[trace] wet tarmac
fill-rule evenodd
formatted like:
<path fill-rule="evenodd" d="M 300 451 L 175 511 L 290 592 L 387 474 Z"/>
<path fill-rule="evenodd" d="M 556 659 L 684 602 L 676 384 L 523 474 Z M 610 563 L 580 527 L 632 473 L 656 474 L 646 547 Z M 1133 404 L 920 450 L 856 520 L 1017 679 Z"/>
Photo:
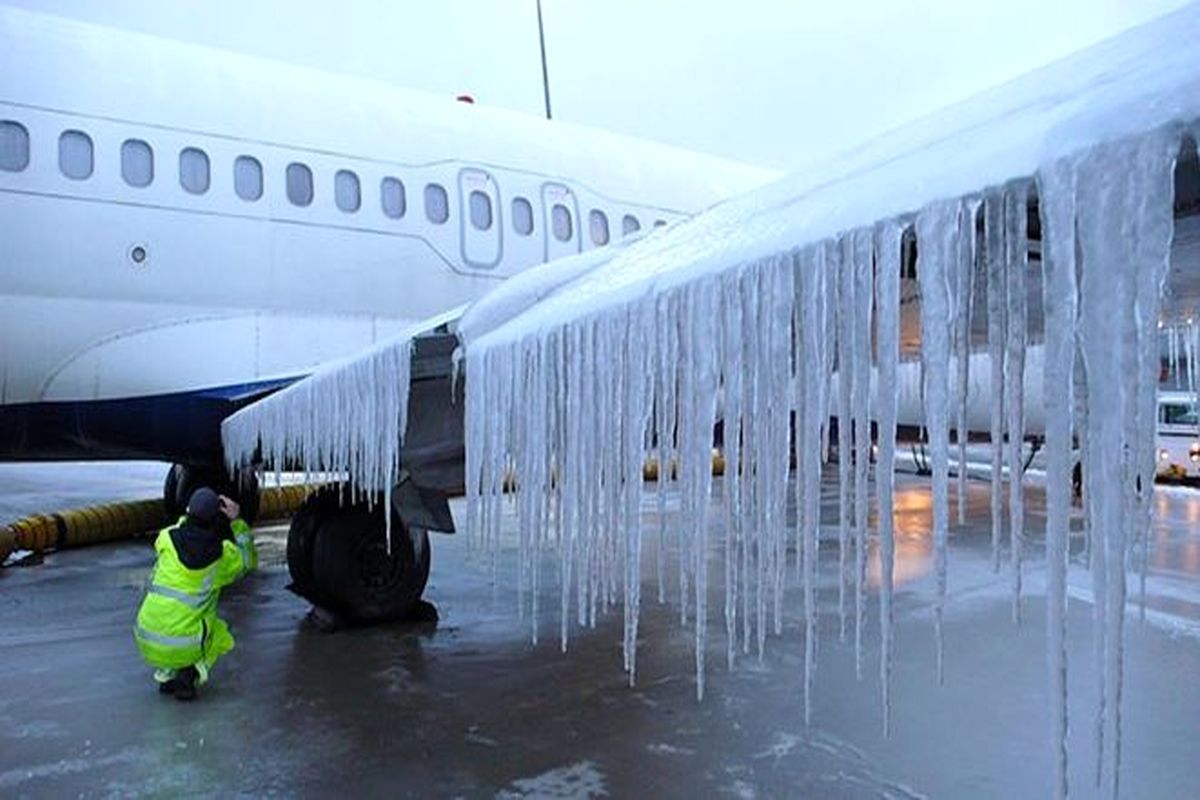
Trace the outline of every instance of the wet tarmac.
<path fill-rule="evenodd" d="M 952 533 L 945 687 L 934 682 L 929 486 L 915 477 L 901 476 L 898 503 L 898 583 L 893 733 L 883 738 L 879 703 L 877 598 L 873 591 L 865 676 L 855 679 L 853 645 L 837 642 L 835 544 L 822 546 L 822 630 L 814 725 L 806 730 L 802 709 L 803 639 L 799 590 L 789 593 L 782 636 L 770 638 L 763 661 L 751 654 L 727 670 L 719 582 L 714 580 L 707 698 L 695 701 L 691 628 L 681 628 L 675 606 L 658 606 L 652 579 L 645 582 L 637 687 L 630 688 L 622 669 L 620 607 L 593 630 L 576 631 L 566 655 L 549 635 L 534 647 L 515 609 L 515 541 L 502 560 L 500 589 L 461 536 L 436 536 L 428 596 L 442 615 L 437 628 L 397 627 L 321 633 L 306 623 L 307 605 L 286 591 L 282 527 L 262 532 L 265 567 L 221 599 L 238 643 L 198 702 L 186 705 L 158 695 L 131 641 L 130 628 L 152 555 L 145 542 L 49 555 L 40 566 L 0 570 L 0 796 L 248 795 L 638 797 L 1032 797 L 1049 795 L 1051 770 L 1042 599 L 1040 490 L 1031 487 L 1024 625 L 1010 622 L 1009 574 L 990 571 L 987 483 L 971 481 L 969 525 Z M 1145 624 L 1131 607 L 1125 682 L 1123 795 L 1131 798 L 1200 797 L 1200 493 L 1167 489 L 1160 492 Z M 1092 710 L 1095 686 L 1087 574 L 1076 564 L 1072 567 L 1069 627 L 1072 794 L 1093 796 Z M 549 587 L 543 631 L 557 630 L 557 593 Z M 836 491 L 826 482 L 826 520 L 834 520 Z"/>

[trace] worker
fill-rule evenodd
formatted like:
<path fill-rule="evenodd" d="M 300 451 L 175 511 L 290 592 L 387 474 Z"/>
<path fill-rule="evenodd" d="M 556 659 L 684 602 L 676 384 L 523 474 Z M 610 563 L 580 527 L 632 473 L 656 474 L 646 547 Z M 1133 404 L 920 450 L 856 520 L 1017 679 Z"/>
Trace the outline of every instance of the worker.
<path fill-rule="evenodd" d="M 234 647 L 234 640 L 225 622 L 216 615 L 220 590 L 256 568 L 257 554 L 250 528 L 241 518 L 238 503 L 203 486 L 191 495 L 185 513 L 177 523 L 160 531 L 155 542 L 157 558 L 152 577 L 138 614 L 133 635 L 144 658 L 155 669 L 154 676 L 161 693 L 175 696 L 176 700 L 189 701 L 196 697 L 198 686 L 205 684 L 216 661 Z"/>

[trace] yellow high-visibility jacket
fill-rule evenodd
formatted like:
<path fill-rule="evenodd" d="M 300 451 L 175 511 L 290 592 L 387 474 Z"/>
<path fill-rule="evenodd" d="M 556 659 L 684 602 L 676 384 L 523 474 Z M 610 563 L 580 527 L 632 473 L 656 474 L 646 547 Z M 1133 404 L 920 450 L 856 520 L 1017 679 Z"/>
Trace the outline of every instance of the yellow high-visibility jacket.
<path fill-rule="evenodd" d="M 155 542 L 157 559 L 151 581 L 139 611 L 133 635 L 145 660 L 155 668 L 176 669 L 194 665 L 210 668 L 220 656 L 232 649 L 234 642 L 226 624 L 216 614 L 221 588 L 232 583 L 257 566 L 257 553 L 249 526 L 241 519 L 232 520 L 231 527 L 236 539 L 222 542 L 220 557 L 200 569 L 190 569 L 182 563 L 170 534 L 185 523 L 187 517 L 181 517 L 177 523 L 160 531 Z"/>

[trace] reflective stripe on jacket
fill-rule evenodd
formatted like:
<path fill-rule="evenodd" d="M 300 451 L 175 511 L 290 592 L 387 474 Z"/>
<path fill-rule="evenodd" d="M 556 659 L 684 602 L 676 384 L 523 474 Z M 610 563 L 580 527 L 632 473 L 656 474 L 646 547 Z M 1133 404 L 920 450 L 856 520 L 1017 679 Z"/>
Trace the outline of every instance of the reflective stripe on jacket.
<path fill-rule="evenodd" d="M 135 638 L 145 659 L 156 667 L 179 668 L 212 659 L 233 647 L 232 638 L 216 618 L 217 604 L 221 588 L 232 583 L 257 566 L 257 553 L 248 525 L 240 518 L 231 523 L 235 541 L 223 541 L 221 557 L 201 569 L 190 569 L 181 563 L 170 533 L 185 521 L 183 517 L 176 524 L 160 531 L 155 542 L 157 558 L 150 584 L 139 611 L 134 631 Z"/>

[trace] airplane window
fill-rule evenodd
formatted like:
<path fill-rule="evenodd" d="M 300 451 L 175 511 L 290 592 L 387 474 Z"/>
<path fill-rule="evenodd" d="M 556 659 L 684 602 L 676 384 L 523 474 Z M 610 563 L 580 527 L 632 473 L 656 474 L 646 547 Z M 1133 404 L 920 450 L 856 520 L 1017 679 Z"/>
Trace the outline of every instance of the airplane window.
<path fill-rule="evenodd" d="M 203 194 L 208 191 L 210 183 L 210 165 L 208 157 L 203 151 L 195 148 L 186 148 L 181 150 L 179 158 L 180 180 L 181 186 L 188 192 L 194 194 Z"/>
<path fill-rule="evenodd" d="M 658 219 L 654 223 L 654 227 L 661 227 L 667 224 L 666 220 Z"/>
<path fill-rule="evenodd" d="M 594 209 L 589 212 L 589 225 L 591 238 L 593 243 L 598 246 L 606 245 L 609 241 L 609 225 L 607 216 L 602 210 Z"/>
<path fill-rule="evenodd" d="M 303 207 L 311 204 L 314 196 L 312 171 L 302 163 L 293 162 L 286 167 L 286 190 L 289 201 L 294 205 Z"/>
<path fill-rule="evenodd" d="M 87 134 L 77 130 L 66 130 L 59 137 L 59 165 L 61 173 L 69 178 L 77 180 L 87 179 L 92 175 L 94 164 L 94 155 L 93 142 Z"/>
<path fill-rule="evenodd" d="M 622 234 L 626 236 L 639 231 L 641 228 L 639 220 L 634 216 L 630 214 L 626 214 L 623 218 L 622 223 Z"/>
<path fill-rule="evenodd" d="M 131 139 L 123 143 L 121 153 L 121 163 L 122 177 L 128 185 L 140 188 L 148 186 L 153 181 L 154 171 L 153 151 L 147 143 L 141 140 Z"/>
<path fill-rule="evenodd" d="M 395 219 L 402 218 L 406 212 L 406 198 L 404 185 L 399 179 L 392 177 L 384 177 L 381 182 L 381 204 L 383 212 L 386 216 Z"/>
<path fill-rule="evenodd" d="M 30 157 L 30 145 L 28 132 L 26 128 L 15 121 L 5 120 L 0 120 L 0 169 L 7 171 L 18 172 L 27 168 Z"/>
<path fill-rule="evenodd" d="M 567 207 L 561 204 L 555 204 L 552 209 L 551 216 L 552 228 L 555 238 L 564 242 L 571 240 L 573 236 L 573 229 L 571 215 Z"/>
<path fill-rule="evenodd" d="M 335 201 L 338 208 L 343 211 L 349 213 L 357 212 L 361 204 L 361 192 L 359 178 L 354 172 L 347 170 L 339 170 L 335 175 Z"/>
<path fill-rule="evenodd" d="M 492 226 L 492 205 L 490 197 L 482 191 L 474 190 L 469 194 L 469 206 L 472 225 L 478 230 L 489 230 Z"/>
<path fill-rule="evenodd" d="M 521 197 L 516 197 L 512 203 L 512 214 L 514 230 L 519 234 L 525 236 L 532 233 L 534 225 L 532 207 L 529 201 L 525 198 Z"/>
<path fill-rule="evenodd" d="M 253 202 L 261 198 L 263 191 L 263 173 L 261 163 L 255 158 L 243 155 L 236 158 L 234 164 L 234 185 L 237 196 L 244 200 Z"/>
<path fill-rule="evenodd" d="M 446 222 L 449 216 L 448 199 L 446 191 L 440 184 L 432 183 L 426 185 L 424 192 L 425 208 L 426 215 L 430 222 L 437 224 L 442 224 Z"/>

